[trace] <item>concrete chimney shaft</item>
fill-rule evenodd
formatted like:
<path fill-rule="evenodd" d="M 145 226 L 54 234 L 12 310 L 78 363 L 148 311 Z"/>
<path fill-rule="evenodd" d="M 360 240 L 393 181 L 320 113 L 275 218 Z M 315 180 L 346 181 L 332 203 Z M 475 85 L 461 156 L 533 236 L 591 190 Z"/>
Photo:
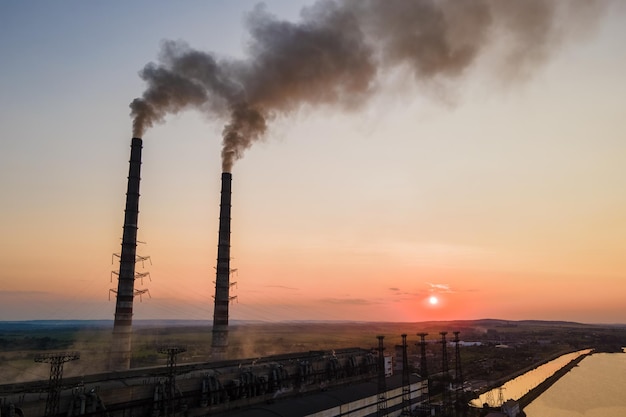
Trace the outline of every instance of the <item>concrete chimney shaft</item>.
<path fill-rule="evenodd" d="M 231 213 L 231 190 L 232 174 L 224 171 L 221 178 L 221 195 L 217 260 L 213 326 L 212 335 L 212 349 L 213 359 L 224 359 L 228 345 L 228 327 L 230 294 L 229 296 L 230 284 L 230 235 Z"/>
<path fill-rule="evenodd" d="M 139 195 L 142 143 L 142 138 L 132 138 L 131 145 L 131 151 L 127 193 L 121 252 L 113 335 L 110 356 L 110 366 L 112 370 L 130 369 L 132 322 L 133 308 L 136 253 Z"/>

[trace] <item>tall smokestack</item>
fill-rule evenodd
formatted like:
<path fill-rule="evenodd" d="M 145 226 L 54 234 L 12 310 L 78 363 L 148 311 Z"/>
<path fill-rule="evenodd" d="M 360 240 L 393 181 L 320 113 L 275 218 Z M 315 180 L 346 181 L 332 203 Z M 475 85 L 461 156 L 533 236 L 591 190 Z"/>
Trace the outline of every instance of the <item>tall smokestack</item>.
<path fill-rule="evenodd" d="M 134 137 L 131 142 L 131 149 L 125 212 L 117 294 L 112 344 L 110 354 L 110 366 L 112 370 L 130 369 L 132 324 L 135 272 L 138 216 L 142 139 Z"/>
<path fill-rule="evenodd" d="M 216 275 L 214 314 L 212 336 L 212 349 L 213 359 L 224 359 L 228 345 L 228 320 L 230 296 L 229 294 L 230 284 L 230 233 L 231 211 L 231 188 L 232 174 L 228 172 L 223 172 L 221 179 L 221 192 L 220 213 Z"/>

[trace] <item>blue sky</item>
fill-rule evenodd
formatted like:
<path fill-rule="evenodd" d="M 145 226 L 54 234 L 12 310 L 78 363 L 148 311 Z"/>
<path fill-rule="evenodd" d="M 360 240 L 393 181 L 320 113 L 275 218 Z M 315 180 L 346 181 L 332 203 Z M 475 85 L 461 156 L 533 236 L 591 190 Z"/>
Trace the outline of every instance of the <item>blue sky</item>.
<path fill-rule="evenodd" d="M 235 165 L 233 188 L 233 262 L 238 271 L 234 317 L 248 319 L 379 319 L 400 321 L 494 317 L 509 319 L 562 319 L 593 322 L 624 322 L 626 227 L 626 147 L 623 125 L 626 115 L 626 32 L 623 7 L 618 4 L 575 38 L 566 38 L 525 81 L 503 82 L 488 59 L 477 61 L 458 82 L 447 85 L 413 82 L 396 73 L 382 80 L 384 89 L 355 113 L 332 107 L 306 108 L 272 121 L 270 132 Z M 146 88 L 138 73 L 146 63 L 157 60 L 162 40 L 182 40 L 194 48 L 227 57 L 245 58 L 249 38 L 244 23 L 246 13 L 256 7 L 254 1 L 170 2 L 5 1 L 0 3 L 0 191 L 3 196 L 0 247 L 0 319 L 113 318 L 114 303 L 108 302 L 112 253 L 119 251 L 131 126 L 128 104 Z M 145 134 L 140 213 L 140 251 L 152 256 L 151 280 L 144 283 L 153 297 L 136 306 L 136 318 L 212 318 L 211 299 L 219 198 L 221 121 L 190 111 L 169 117 Z M 297 21 L 304 1 L 266 1 L 266 9 L 281 19 Z M 443 301 L 434 307 L 423 301 L 438 291 Z"/>

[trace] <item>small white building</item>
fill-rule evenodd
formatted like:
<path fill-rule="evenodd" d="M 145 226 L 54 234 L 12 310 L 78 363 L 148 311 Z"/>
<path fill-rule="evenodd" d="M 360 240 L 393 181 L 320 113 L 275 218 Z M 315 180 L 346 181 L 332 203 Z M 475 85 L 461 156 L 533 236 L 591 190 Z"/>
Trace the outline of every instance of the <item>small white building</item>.
<path fill-rule="evenodd" d="M 393 357 L 391 356 L 386 356 L 384 357 L 384 361 L 385 377 L 389 377 L 393 375 Z"/>

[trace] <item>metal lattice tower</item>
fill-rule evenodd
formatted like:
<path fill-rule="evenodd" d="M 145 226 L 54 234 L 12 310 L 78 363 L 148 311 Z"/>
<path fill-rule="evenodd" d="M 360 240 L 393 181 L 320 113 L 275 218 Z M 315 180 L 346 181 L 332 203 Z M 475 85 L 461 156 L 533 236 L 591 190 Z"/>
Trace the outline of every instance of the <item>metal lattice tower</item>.
<path fill-rule="evenodd" d="M 449 367 L 447 349 L 447 342 L 446 338 L 447 332 L 444 331 L 439 333 L 442 337 L 441 344 L 442 342 L 442 375 L 444 383 L 444 386 L 442 395 L 442 399 L 444 410 L 447 410 L 449 402 L 449 396 L 447 384 L 447 380 L 449 375 Z"/>
<path fill-rule="evenodd" d="M 486 403 L 491 407 L 495 407 L 497 406 L 495 402 L 495 400 L 493 396 L 493 390 L 491 390 L 486 393 Z"/>
<path fill-rule="evenodd" d="M 459 391 L 461 391 L 463 387 L 463 380 L 461 360 L 460 353 L 460 341 L 459 337 L 460 331 L 456 331 L 452 333 L 454 333 L 455 337 L 454 341 L 455 343 L 455 369 L 456 401 L 459 402 Z"/>
<path fill-rule="evenodd" d="M 35 362 L 50 363 L 50 372 L 48 394 L 45 410 L 45 416 L 51 416 L 56 415 L 58 411 L 61 387 L 63 371 L 63 363 L 79 359 L 81 355 L 77 352 L 63 352 L 61 353 L 49 353 L 36 355 L 34 359 Z"/>
<path fill-rule="evenodd" d="M 168 377 L 166 385 L 166 415 L 172 415 L 175 411 L 175 405 L 174 403 L 176 391 L 176 383 L 175 381 L 176 373 L 177 355 L 186 351 L 186 347 L 182 346 L 162 346 L 157 349 L 158 352 L 168 355 L 167 361 Z"/>
<path fill-rule="evenodd" d="M 384 336 L 380 335 L 378 337 L 377 335 L 378 343 L 378 392 L 377 413 L 377 417 L 383 417 L 387 415 L 386 411 L 387 407 L 386 392 L 387 391 L 386 384 L 385 370 L 384 351 L 384 341 L 383 343 Z"/>
<path fill-rule="evenodd" d="M 500 386 L 498 390 L 498 399 L 497 406 L 500 407 L 504 404 L 504 397 L 503 395 L 504 387 Z"/>
<path fill-rule="evenodd" d="M 427 362 L 426 357 L 426 345 L 425 336 L 429 335 L 427 333 L 418 333 L 417 335 L 421 337 L 420 346 L 420 351 L 421 355 L 420 362 L 420 368 L 421 376 L 424 378 L 428 378 Z"/>
<path fill-rule="evenodd" d="M 407 351 L 407 344 L 406 340 L 407 336 L 406 334 L 402 334 L 402 359 L 403 363 L 402 374 L 402 409 L 401 416 L 411 416 L 411 410 L 410 406 L 411 401 L 410 394 L 410 370 Z"/>
<path fill-rule="evenodd" d="M 431 403 L 430 402 L 430 381 L 428 373 L 427 365 L 426 352 L 426 343 L 425 338 L 429 333 L 419 333 L 416 335 L 420 336 L 420 351 L 421 355 L 420 362 L 420 368 L 421 376 L 427 379 L 428 395 L 427 404 Z"/>

